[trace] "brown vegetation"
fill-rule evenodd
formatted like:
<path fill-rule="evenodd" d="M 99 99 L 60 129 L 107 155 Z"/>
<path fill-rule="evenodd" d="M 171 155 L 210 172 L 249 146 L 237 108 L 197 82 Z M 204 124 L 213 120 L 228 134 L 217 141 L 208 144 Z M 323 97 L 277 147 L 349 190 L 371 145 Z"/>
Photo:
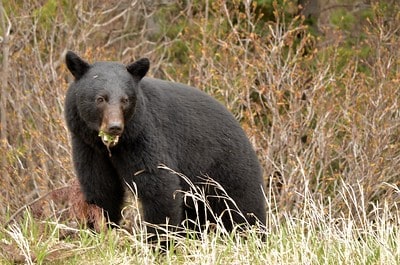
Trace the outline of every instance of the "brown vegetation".
<path fill-rule="evenodd" d="M 275 205 L 269 205 L 271 210 L 279 208 L 281 212 L 301 213 L 306 194 L 331 206 L 336 216 L 357 214 L 345 203 L 358 201 L 367 206 L 364 214 L 374 216 L 374 209 L 385 203 L 393 210 L 397 210 L 400 163 L 400 113 L 399 109 L 400 57 L 398 45 L 400 41 L 400 8 L 395 4 L 390 11 L 378 5 L 371 5 L 371 15 L 362 28 L 363 38 L 350 46 L 341 41 L 323 48 L 317 48 L 322 39 L 312 36 L 299 18 L 286 18 L 280 7 L 275 7 L 275 21 L 264 21 L 254 10 L 254 6 L 234 1 L 229 4 L 219 0 L 200 3 L 189 1 L 185 4 L 145 4 L 149 1 L 3 1 L 4 9 L 0 31 L 2 38 L 1 132 L 2 174 L 0 197 L 2 204 L 0 220 L 49 191 L 65 185 L 74 178 L 68 135 L 63 118 L 63 101 L 70 77 L 63 63 L 65 53 L 69 48 L 92 60 L 117 60 L 127 63 L 139 57 L 149 57 L 152 63 L 151 75 L 162 78 L 190 84 L 206 91 L 223 102 L 243 124 L 259 155 L 268 185 L 266 196 L 274 196 Z"/>

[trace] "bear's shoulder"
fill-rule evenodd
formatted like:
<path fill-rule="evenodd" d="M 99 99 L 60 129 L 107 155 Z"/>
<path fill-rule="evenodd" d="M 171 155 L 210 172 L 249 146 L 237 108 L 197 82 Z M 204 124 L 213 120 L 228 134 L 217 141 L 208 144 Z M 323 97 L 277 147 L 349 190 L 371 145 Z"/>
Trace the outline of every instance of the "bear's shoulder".
<path fill-rule="evenodd" d="M 169 81 L 153 78 L 144 77 L 140 82 L 141 86 L 141 90 L 143 94 L 148 100 L 153 102 L 157 105 L 164 101 L 167 104 L 178 104 L 182 106 L 182 107 L 187 106 L 193 108 L 200 107 L 205 108 L 205 104 L 209 108 L 215 108 L 219 111 L 226 112 L 226 108 L 217 100 L 200 89 L 182 83 Z"/>

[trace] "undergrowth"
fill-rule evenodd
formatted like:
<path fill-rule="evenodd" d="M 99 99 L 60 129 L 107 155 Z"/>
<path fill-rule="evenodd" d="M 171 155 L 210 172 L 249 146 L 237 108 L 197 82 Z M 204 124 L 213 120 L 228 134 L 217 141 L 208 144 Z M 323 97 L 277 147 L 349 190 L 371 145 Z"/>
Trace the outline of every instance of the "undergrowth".
<path fill-rule="evenodd" d="M 397 264 L 400 260 L 398 213 L 393 214 L 387 205 L 382 208 L 375 208 L 374 213 L 376 218 L 372 222 L 365 214 L 365 205 L 356 200 L 347 200 L 346 192 L 352 193 L 352 188 L 348 186 L 341 195 L 345 200 L 348 208 L 355 209 L 358 215 L 337 217 L 333 216 L 335 206 L 331 203 L 327 204 L 322 200 L 314 200 L 309 192 L 302 193 L 303 208 L 301 214 L 294 215 L 269 208 L 267 217 L 268 221 L 266 226 L 250 228 L 244 232 L 240 228 L 227 235 L 222 225 L 206 226 L 202 234 L 194 234 L 189 230 L 187 236 L 171 232 L 165 234 L 158 240 L 151 242 L 147 240 L 150 236 L 143 225 L 128 230 L 123 228 L 102 231 L 97 233 L 85 228 L 77 229 L 54 220 L 40 221 L 33 219 L 28 210 L 19 222 L 13 222 L 8 227 L 0 229 L 1 264 L 23 263 L 28 264 L 197 264 Z M 268 200 L 269 207 L 275 204 L 272 200 Z"/>

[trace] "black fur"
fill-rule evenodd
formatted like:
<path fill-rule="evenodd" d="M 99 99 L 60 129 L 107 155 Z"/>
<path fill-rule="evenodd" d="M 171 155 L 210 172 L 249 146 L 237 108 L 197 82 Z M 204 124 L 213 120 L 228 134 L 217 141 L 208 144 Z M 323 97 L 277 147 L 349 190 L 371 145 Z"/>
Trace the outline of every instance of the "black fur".
<path fill-rule="evenodd" d="M 68 51 L 66 55 L 66 60 L 67 66 L 68 68 L 75 78 L 76 79 L 78 79 L 89 69 L 90 65 L 79 57 L 74 53 L 70 51 Z"/>
<path fill-rule="evenodd" d="M 181 84 L 143 77 L 150 66 L 146 58 L 126 66 L 113 62 L 98 62 L 90 65 L 70 51 L 66 59 L 68 68 L 77 79 L 71 85 L 66 96 L 65 113 L 66 121 L 72 137 L 73 157 L 74 165 L 83 191 L 87 201 L 103 208 L 112 222 L 120 222 L 122 202 L 124 195 L 124 182 L 135 184 L 143 207 L 144 219 L 148 222 L 156 224 L 165 224 L 167 217 L 171 225 L 180 225 L 185 216 L 194 221 L 198 217 L 190 200 L 184 201 L 181 193 L 175 191 L 186 191 L 190 187 L 178 176 L 158 167 L 161 163 L 187 176 L 190 180 L 198 185 L 204 181 L 198 178 L 205 174 L 219 182 L 245 215 L 250 224 L 256 223 L 256 218 L 265 224 L 265 204 L 262 173 L 257 157 L 243 130 L 233 116 L 219 102 L 197 89 Z M 101 122 L 105 114 L 101 112 L 96 104 L 96 99 L 99 95 L 107 99 L 107 104 L 120 104 L 120 98 L 129 98 L 128 105 L 122 107 L 124 119 L 124 130 L 117 145 L 111 149 L 111 157 L 98 135 Z M 214 212 L 221 214 L 225 208 L 223 200 L 209 197 Z M 228 229 L 233 228 L 227 212 L 222 220 Z M 233 214 L 234 223 L 242 223 L 246 221 L 238 215 Z M 216 193 L 214 188 L 205 187 L 211 196 Z M 205 223 L 205 216 L 201 213 L 200 220 Z"/>

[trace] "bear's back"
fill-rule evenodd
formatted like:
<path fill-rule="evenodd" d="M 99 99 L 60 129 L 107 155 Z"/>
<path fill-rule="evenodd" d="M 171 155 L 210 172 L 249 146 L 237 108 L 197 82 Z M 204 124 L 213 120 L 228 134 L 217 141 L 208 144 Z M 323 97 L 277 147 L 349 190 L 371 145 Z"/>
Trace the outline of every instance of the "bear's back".
<path fill-rule="evenodd" d="M 231 126 L 242 132 L 242 130 L 237 121 L 231 113 L 222 104 L 212 97 L 204 92 L 198 89 L 181 83 L 177 83 L 153 78 L 144 78 L 141 82 L 141 89 L 150 105 L 150 109 L 154 111 L 159 111 L 155 114 L 163 116 L 162 113 L 167 114 L 165 118 L 174 120 L 174 121 L 179 123 L 179 118 L 183 119 L 183 121 L 190 120 L 190 125 L 198 125 L 212 127 L 214 130 L 226 126 L 230 127 Z"/>
<path fill-rule="evenodd" d="M 179 157 L 178 161 L 186 161 L 185 168 L 179 168 L 185 173 L 189 173 L 190 168 L 203 168 L 203 173 L 211 171 L 210 167 L 219 167 L 227 174 L 231 171 L 237 171 L 239 167 L 245 169 L 249 172 L 243 174 L 254 174 L 260 176 L 261 172 L 257 157 L 249 140 L 237 120 L 220 102 L 198 89 L 183 84 L 145 77 L 141 82 L 141 89 L 146 100 L 146 109 L 151 112 L 151 116 L 156 117 L 157 127 L 161 133 L 160 137 L 165 137 L 169 149 L 168 152 L 174 156 Z M 193 161 L 188 164 L 188 160 Z M 191 172 L 197 174 L 200 172 Z"/>
<path fill-rule="evenodd" d="M 207 143 L 208 139 L 222 143 L 224 139 L 229 140 L 229 139 L 238 141 L 247 145 L 248 139 L 235 117 L 219 102 L 215 99 L 199 89 L 182 84 L 151 78 L 144 78 L 141 82 L 141 89 L 147 101 L 147 109 L 151 111 L 153 116 L 157 117 L 157 120 L 168 129 L 172 129 L 175 133 L 181 132 L 183 138 L 189 139 L 201 138 L 204 144 L 212 144 L 211 142 Z M 178 139 L 176 133 L 174 139 Z"/>

